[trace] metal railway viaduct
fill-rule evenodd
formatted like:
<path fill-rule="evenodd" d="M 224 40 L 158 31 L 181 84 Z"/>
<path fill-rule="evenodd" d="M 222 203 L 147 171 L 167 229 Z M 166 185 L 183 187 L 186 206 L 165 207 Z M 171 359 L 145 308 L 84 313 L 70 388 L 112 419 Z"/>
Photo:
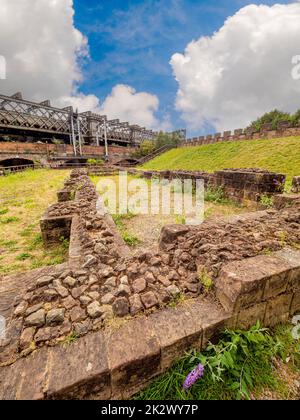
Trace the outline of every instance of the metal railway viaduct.
<path fill-rule="evenodd" d="M 121 122 L 116 119 L 111 121 L 105 116 L 89 112 L 80 113 L 73 110 L 73 107 L 59 108 L 51 106 L 49 99 L 40 103 L 24 100 L 20 92 L 19 92 L 11 96 L 0 95 L 0 166 L 13 166 L 17 163 L 22 164 L 37 161 L 51 163 L 64 161 L 69 162 L 76 162 L 85 161 L 89 158 L 97 158 L 110 155 L 110 161 L 116 161 L 130 156 L 135 148 L 144 140 L 153 139 L 156 133 L 138 125 L 131 125 L 127 122 Z"/>

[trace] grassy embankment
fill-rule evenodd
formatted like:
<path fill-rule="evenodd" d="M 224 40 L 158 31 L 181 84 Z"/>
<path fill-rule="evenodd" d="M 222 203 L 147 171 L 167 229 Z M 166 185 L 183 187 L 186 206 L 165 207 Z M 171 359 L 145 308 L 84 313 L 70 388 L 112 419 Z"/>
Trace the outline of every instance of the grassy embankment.
<path fill-rule="evenodd" d="M 201 146 L 180 148 L 171 150 L 147 163 L 142 167 L 143 169 L 158 170 L 201 170 L 209 172 L 227 168 L 260 168 L 276 172 L 282 173 L 287 175 L 287 188 L 290 188 L 293 176 L 300 175 L 300 137 L 289 137 L 276 139 L 245 141 L 227 142 Z"/>
<path fill-rule="evenodd" d="M 60 246 L 50 249 L 45 250 L 42 242 L 39 221 L 47 207 L 51 204 L 57 202 L 57 198 L 56 193 L 63 185 L 65 179 L 70 171 L 38 170 L 35 171 L 29 170 L 24 172 L 10 175 L 0 178 L 0 275 L 24 271 L 43 266 L 58 264 L 65 260 L 67 247 L 65 242 Z"/>

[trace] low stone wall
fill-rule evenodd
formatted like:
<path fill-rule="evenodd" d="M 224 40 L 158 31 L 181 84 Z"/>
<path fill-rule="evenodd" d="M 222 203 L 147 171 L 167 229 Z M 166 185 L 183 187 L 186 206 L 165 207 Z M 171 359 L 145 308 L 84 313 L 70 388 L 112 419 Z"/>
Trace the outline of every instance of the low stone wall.
<path fill-rule="evenodd" d="M 292 192 L 295 193 L 300 193 L 300 176 L 296 176 L 293 178 L 292 185 Z"/>
<path fill-rule="evenodd" d="M 100 197 L 84 171 L 74 171 L 65 185 L 64 193 L 60 192 L 61 202 L 50 207 L 42 220 L 46 227 L 45 240 L 57 241 L 60 233 L 50 234 L 49 223 L 56 218 L 71 217 L 69 262 L 60 266 L 45 268 L 0 279 L 0 314 L 6 318 L 8 335 L 0 343 L 0 399 L 109 398 L 127 398 L 145 386 L 151 379 L 164 371 L 189 348 L 204 349 L 209 340 L 214 340 L 225 326 L 234 327 L 248 326 L 259 319 L 267 326 L 280 322 L 300 309 L 300 251 L 296 249 L 300 243 L 300 203 L 281 211 L 269 210 L 204 223 L 199 226 L 172 225 L 163 228 L 158 251 L 144 250 L 132 255 L 121 239 L 110 216 L 104 213 Z M 205 290 L 201 279 L 204 274 L 212 280 L 213 288 Z M 179 296 L 185 302 L 173 309 Z M 63 201 L 70 198 L 74 201 Z"/>
<path fill-rule="evenodd" d="M 283 192 L 286 178 L 283 174 L 274 173 L 258 169 L 226 169 L 213 173 L 209 173 L 197 171 L 137 171 L 131 170 L 130 173 L 140 174 L 144 177 L 150 179 L 153 177 L 157 177 L 170 180 L 175 179 L 192 179 L 194 183 L 199 179 L 204 180 L 205 187 L 222 188 L 227 197 L 236 201 L 241 202 L 250 201 L 259 202 L 262 196 L 271 196 L 279 194 Z"/>
<path fill-rule="evenodd" d="M 293 127 L 289 121 L 283 121 L 278 124 L 278 128 L 276 130 L 272 129 L 272 124 L 264 124 L 259 132 L 254 129 L 236 129 L 233 131 L 226 131 L 223 133 L 217 133 L 204 136 L 196 137 L 188 139 L 181 143 L 181 147 L 188 146 L 198 146 L 208 144 L 213 144 L 221 142 L 236 141 L 249 140 L 266 139 L 286 137 L 293 136 L 300 136 L 300 121 L 298 125 Z"/>

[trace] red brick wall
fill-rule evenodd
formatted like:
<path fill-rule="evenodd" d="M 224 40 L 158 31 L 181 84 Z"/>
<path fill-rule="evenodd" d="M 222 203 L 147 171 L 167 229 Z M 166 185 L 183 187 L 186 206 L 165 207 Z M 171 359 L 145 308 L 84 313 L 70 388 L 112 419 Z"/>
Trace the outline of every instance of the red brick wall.
<path fill-rule="evenodd" d="M 61 155 L 65 153 L 69 155 L 73 155 L 73 150 L 72 146 L 68 145 L 59 145 L 59 146 L 51 144 L 22 143 L 18 143 L 0 142 L 0 153 L 5 154 L 44 154 L 42 155 L 54 154 Z M 109 152 L 112 154 L 126 155 L 130 155 L 135 149 L 130 147 L 114 146 L 109 146 Z M 99 147 L 95 146 L 83 146 L 83 154 L 90 155 L 103 155 L 106 149 L 102 146 Z"/>

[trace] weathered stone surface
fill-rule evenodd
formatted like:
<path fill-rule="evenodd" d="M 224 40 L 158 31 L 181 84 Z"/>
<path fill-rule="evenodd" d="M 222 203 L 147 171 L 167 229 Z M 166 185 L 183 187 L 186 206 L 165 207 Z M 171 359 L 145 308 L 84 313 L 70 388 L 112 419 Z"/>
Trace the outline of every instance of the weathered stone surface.
<path fill-rule="evenodd" d="M 40 278 L 39 278 L 36 283 L 37 287 L 42 287 L 48 285 L 53 281 L 53 277 L 51 276 L 45 276 Z"/>
<path fill-rule="evenodd" d="M 120 297 L 116 299 L 113 305 L 113 311 L 115 315 L 119 317 L 123 317 L 129 314 L 129 305 L 128 301 L 126 297 Z"/>
<path fill-rule="evenodd" d="M 142 295 L 141 294 L 141 299 L 143 304 L 146 309 L 150 309 L 154 307 L 159 304 L 157 297 L 154 292 L 148 292 Z"/>
<path fill-rule="evenodd" d="M 28 307 L 28 303 L 25 301 L 24 301 L 20 303 L 16 308 L 14 312 L 15 317 L 16 316 L 20 316 L 24 315 Z"/>
<path fill-rule="evenodd" d="M 131 293 L 131 291 L 129 287 L 129 286 L 122 284 L 118 287 L 116 294 L 117 297 L 129 297 Z"/>
<path fill-rule="evenodd" d="M 72 277 L 68 276 L 63 282 L 64 282 L 64 284 L 71 288 L 75 287 L 75 286 L 77 282 L 77 280 Z"/>
<path fill-rule="evenodd" d="M 237 317 L 237 321 L 235 327 L 239 329 L 244 329 L 246 330 L 250 328 L 254 325 L 259 321 L 261 325 L 263 325 L 265 317 L 267 302 L 262 302 L 264 303 L 259 303 L 252 306 L 248 308 L 244 309 L 241 310 Z"/>
<path fill-rule="evenodd" d="M 109 293 L 105 295 L 101 298 L 101 304 L 106 305 L 112 304 L 114 302 L 115 298 L 113 294 Z"/>
<path fill-rule="evenodd" d="M 71 345 L 66 347 L 61 346 L 51 349 L 51 367 L 49 373 L 48 388 L 47 392 L 48 398 L 55 399 L 85 399 L 93 396 L 100 400 L 109 399 L 111 395 L 110 380 L 108 365 L 106 345 L 102 334 L 100 332 L 91 334 L 79 339 Z"/>
<path fill-rule="evenodd" d="M 300 312 L 300 290 L 298 290 L 294 293 L 290 310 L 290 314 L 293 315 L 294 315 L 298 312 Z"/>
<path fill-rule="evenodd" d="M 68 291 L 65 287 L 61 286 L 57 286 L 55 289 L 60 296 L 60 297 L 65 298 L 67 297 L 69 293 Z"/>
<path fill-rule="evenodd" d="M 267 303 L 266 313 L 264 323 L 268 326 L 273 326 L 279 323 L 284 323 L 288 321 L 289 317 L 291 304 L 292 302 L 293 294 L 291 293 L 289 294 L 285 294 L 278 296 L 273 299 L 269 300 Z"/>
<path fill-rule="evenodd" d="M 133 316 L 142 311 L 143 311 L 143 305 L 140 298 L 139 294 L 135 294 L 129 298 L 130 306 L 130 312 Z"/>
<path fill-rule="evenodd" d="M 74 326 L 74 330 L 77 336 L 80 337 L 88 333 L 88 332 L 90 328 L 91 322 L 89 319 L 87 319 L 84 321 L 79 323 L 75 323 Z"/>
<path fill-rule="evenodd" d="M 61 308 L 57 308 L 59 309 L 53 309 L 48 312 L 46 316 L 46 325 L 55 325 L 63 323 L 65 314 L 65 309 Z"/>
<path fill-rule="evenodd" d="M 45 323 L 45 310 L 43 309 L 38 310 L 40 311 L 35 312 L 27 317 L 25 320 L 25 325 L 28 326 L 33 326 L 40 327 L 44 325 Z"/>
<path fill-rule="evenodd" d="M 216 283 L 217 296 L 226 310 L 232 311 L 244 307 L 250 306 L 261 301 L 277 294 L 285 290 L 287 286 L 290 267 L 288 263 L 281 259 L 265 255 L 267 256 L 259 256 L 236 262 L 230 263 L 223 268 Z"/>
<path fill-rule="evenodd" d="M 86 257 L 86 260 L 84 264 L 83 263 L 83 268 L 88 268 L 96 264 L 97 262 L 97 258 L 92 255 L 90 255 Z"/>
<path fill-rule="evenodd" d="M 169 294 L 174 298 L 178 297 L 180 294 L 180 290 L 177 286 L 173 285 L 170 286 L 166 288 L 168 289 L 166 289 Z"/>
<path fill-rule="evenodd" d="M 75 306 L 75 307 L 71 309 L 70 314 L 71 321 L 74 322 L 82 321 L 82 320 L 86 319 L 87 316 L 85 310 L 78 306 Z"/>
<path fill-rule="evenodd" d="M 74 299 L 76 299 L 80 297 L 85 292 L 87 288 L 88 287 L 84 285 L 79 287 L 73 288 L 71 293 Z"/>
<path fill-rule="evenodd" d="M 134 319 L 123 326 L 116 331 L 106 331 L 107 352 L 109 356 L 109 366 L 111 371 L 112 389 L 112 398 L 125 399 L 133 395 L 133 393 L 138 392 L 141 388 L 146 383 L 160 372 L 160 346 L 150 323 L 145 319 Z"/>
<path fill-rule="evenodd" d="M 175 360 L 179 359 L 184 354 L 187 349 L 192 347 L 201 351 L 202 337 L 202 329 L 201 325 L 195 327 L 193 323 L 191 323 L 191 317 L 188 309 L 182 308 L 178 308 L 174 309 L 168 308 L 152 314 L 149 320 L 155 333 L 155 335 L 159 340 L 161 348 L 161 365 L 162 371 L 164 371 L 171 367 Z"/>
<path fill-rule="evenodd" d="M 19 345 L 21 350 L 27 349 L 32 344 L 35 332 L 35 328 L 34 327 L 30 327 L 23 330 L 22 335 L 21 333 L 20 341 Z"/>
<path fill-rule="evenodd" d="M 160 239 L 160 249 L 164 250 L 165 248 L 166 250 L 166 245 L 173 243 L 180 236 L 184 235 L 189 232 L 189 227 L 181 225 L 169 225 L 163 227 Z"/>
<path fill-rule="evenodd" d="M 143 278 L 139 278 L 133 282 L 132 286 L 134 293 L 138 294 L 139 293 L 144 292 L 147 287 L 147 283 L 145 279 Z"/>
<path fill-rule="evenodd" d="M 75 305 L 76 307 L 76 302 L 73 298 L 72 296 L 68 296 L 67 298 L 62 301 L 63 306 L 67 309 L 69 310 L 70 309 L 74 307 Z"/>
<path fill-rule="evenodd" d="M 85 296 L 81 296 L 80 299 L 79 299 L 82 305 L 86 306 L 90 303 L 92 302 L 92 298 L 88 296 L 84 295 Z"/>
<path fill-rule="evenodd" d="M 120 284 L 122 285 L 126 285 L 130 284 L 128 282 L 128 276 L 124 275 L 126 276 L 122 276 L 120 279 Z"/>
<path fill-rule="evenodd" d="M 94 302 L 88 305 L 87 310 L 89 316 L 94 319 L 97 318 L 99 318 L 102 314 L 101 307 L 99 303 L 100 302 Z"/>

